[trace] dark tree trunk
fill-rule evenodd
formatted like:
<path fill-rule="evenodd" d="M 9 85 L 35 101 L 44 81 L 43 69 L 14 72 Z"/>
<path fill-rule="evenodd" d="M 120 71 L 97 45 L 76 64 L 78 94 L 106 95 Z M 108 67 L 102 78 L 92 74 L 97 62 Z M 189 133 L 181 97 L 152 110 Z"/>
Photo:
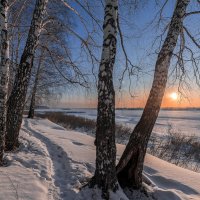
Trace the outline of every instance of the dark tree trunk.
<path fill-rule="evenodd" d="M 32 66 L 33 58 L 37 44 L 39 41 L 40 31 L 41 33 L 43 19 L 45 15 L 46 9 L 46 7 L 48 0 L 36 0 L 36 3 L 30 28 L 26 44 L 24 49 L 16 75 L 14 84 L 13 89 L 9 98 L 8 102 L 7 125 L 6 145 L 6 149 L 10 151 L 11 150 L 12 150 L 19 145 L 18 141 L 19 131 L 21 126 L 23 114 L 23 112 L 27 90 L 29 80 Z"/>
<path fill-rule="evenodd" d="M 0 165 L 4 164 L 3 163 L 3 159 L 5 144 L 6 127 L 6 123 L 7 105 L 6 107 L 8 89 L 9 75 L 9 44 L 7 26 L 7 17 L 8 5 L 8 1 L 6 0 L 2 0 L 0 3 L 0 37 L 1 42 L 0 47 L 1 45 L 0 54 L 1 59 L 0 64 Z"/>
<path fill-rule="evenodd" d="M 35 108 L 35 99 L 37 90 L 37 86 L 38 82 L 39 73 L 37 73 L 36 76 L 33 89 L 32 91 L 31 100 L 30 106 L 29 110 L 28 117 L 29 118 L 33 119 L 34 118 Z"/>
<path fill-rule="evenodd" d="M 104 31 L 104 36 L 102 54 L 101 61 L 99 69 L 98 92 L 98 105 L 96 137 L 96 168 L 95 175 L 93 181 L 93 185 L 97 185 L 98 187 L 102 189 L 102 194 L 104 198 L 109 199 L 109 190 L 115 191 L 118 187 L 117 183 L 116 170 L 116 157 L 115 134 L 115 93 L 113 83 L 113 67 L 115 62 L 117 37 L 117 26 L 118 4 L 118 0 L 105 0 L 105 13 L 103 29 Z"/>
<path fill-rule="evenodd" d="M 42 51 L 40 58 L 38 68 L 36 74 L 34 85 L 32 92 L 31 99 L 30 107 L 29 109 L 28 118 L 34 119 L 32 118 L 34 118 L 35 110 L 35 105 L 36 95 L 38 83 L 40 71 L 40 67 L 41 68 L 43 52 Z"/>
<path fill-rule="evenodd" d="M 136 126 L 132 134 L 124 152 L 117 166 L 118 179 L 121 186 L 124 187 L 131 187 L 140 188 L 142 185 L 142 173 L 143 169 L 144 159 L 146 152 L 147 146 L 150 136 L 158 115 L 162 101 L 166 86 L 171 57 L 177 42 L 180 32 L 182 28 L 182 24 L 183 20 L 189 0 L 177 0 L 177 2 L 171 22 L 169 28 L 167 36 L 161 49 L 159 53 L 155 67 L 154 79 L 150 93 L 145 107 L 142 116 L 140 120 Z"/>

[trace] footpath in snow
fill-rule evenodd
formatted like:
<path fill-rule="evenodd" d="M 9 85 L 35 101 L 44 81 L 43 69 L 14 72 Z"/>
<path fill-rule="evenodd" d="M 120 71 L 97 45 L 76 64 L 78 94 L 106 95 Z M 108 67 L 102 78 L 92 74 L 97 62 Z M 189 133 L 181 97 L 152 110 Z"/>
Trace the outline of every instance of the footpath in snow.
<path fill-rule="evenodd" d="M 81 200 L 98 199 L 95 195 L 95 190 L 87 196 L 78 189 L 87 182 L 94 172 L 95 160 L 95 153 L 94 138 L 85 134 L 73 131 L 67 131 L 62 127 L 53 123 L 48 120 L 36 119 L 32 120 L 24 119 L 20 135 L 22 144 L 20 148 L 17 152 L 7 155 L 8 167 L 0 168 L 0 200 L 70 200 L 77 199 Z M 150 155 L 147 155 L 145 161 L 144 178 L 149 184 L 148 188 L 155 198 L 159 200 L 200 200 L 200 174 L 178 167 Z M 119 158 L 124 149 L 124 145 L 117 145 L 117 158 Z M 138 198 L 129 197 L 129 199 L 140 199 Z M 148 199 L 147 197 L 142 197 L 141 199 Z"/>

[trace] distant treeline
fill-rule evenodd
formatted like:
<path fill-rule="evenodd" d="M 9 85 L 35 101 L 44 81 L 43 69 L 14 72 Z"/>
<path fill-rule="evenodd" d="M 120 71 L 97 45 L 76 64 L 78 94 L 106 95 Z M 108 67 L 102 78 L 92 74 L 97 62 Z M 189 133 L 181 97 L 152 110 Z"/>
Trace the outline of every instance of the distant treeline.
<path fill-rule="evenodd" d="M 168 107 L 166 108 L 161 108 L 161 110 L 176 110 L 180 111 L 181 110 L 185 110 L 183 111 L 188 110 L 193 111 L 193 110 L 197 111 L 200 110 L 200 108 L 198 107 L 194 107 L 190 108 L 186 107 L 188 108 L 178 108 L 172 107 Z M 143 110 L 143 108 L 116 108 L 116 110 Z"/>
<path fill-rule="evenodd" d="M 172 107 L 168 107 L 166 108 L 161 108 L 161 110 L 169 110 L 180 111 L 184 110 L 182 111 L 199 111 L 200 109 L 200 107 L 188 107 L 184 108 Z M 137 108 L 116 108 L 116 110 L 143 110 L 143 108 L 139 107 L 135 107 Z M 37 106 L 36 109 L 51 109 L 50 107 L 46 106 Z M 86 109 L 90 110 L 97 109 L 95 108 L 74 108 L 78 110 L 79 109 Z M 67 110 L 73 110 L 73 108 L 60 108 L 58 109 Z M 80 113 L 79 111 L 78 113 Z"/>

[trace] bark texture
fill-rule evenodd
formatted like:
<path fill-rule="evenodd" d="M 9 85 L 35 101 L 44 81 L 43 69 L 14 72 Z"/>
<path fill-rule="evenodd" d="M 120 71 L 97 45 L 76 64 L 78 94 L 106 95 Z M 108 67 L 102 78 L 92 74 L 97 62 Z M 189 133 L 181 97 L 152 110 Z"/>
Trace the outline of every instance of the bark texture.
<path fill-rule="evenodd" d="M 20 127 L 21 127 L 23 112 L 27 90 L 29 80 L 32 66 L 33 58 L 38 41 L 39 43 L 39 38 L 42 27 L 43 18 L 44 18 L 46 12 L 46 8 L 48 1 L 49 0 L 36 0 L 36 3 L 30 28 L 28 36 L 26 43 L 20 62 L 15 79 L 14 86 L 8 101 L 7 125 L 6 145 L 6 149 L 10 151 L 11 150 L 18 146 L 18 139 Z"/>
<path fill-rule="evenodd" d="M 29 110 L 28 117 L 29 118 L 33 119 L 34 118 L 35 110 L 35 105 L 36 95 L 38 83 L 39 79 L 40 69 L 41 68 L 43 52 L 42 51 L 40 58 L 38 68 L 36 74 L 34 85 L 32 92 L 31 101 Z"/>
<path fill-rule="evenodd" d="M 168 76 L 168 70 L 170 65 L 170 61 L 180 33 L 182 26 L 183 19 L 186 12 L 187 5 L 189 4 L 189 0 L 177 0 L 176 6 L 172 17 L 167 36 L 161 49 L 159 53 L 155 67 L 154 78 L 152 86 L 147 102 L 140 120 L 136 126 L 132 134 L 124 152 L 117 166 L 118 179 L 122 187 L 131 187 L 140 188 L 142 185 L 142 175 L 144 159 L 146 152 L 147 146 L 150 136 L 158 115 L 161 105 L 165 90 Z"/>
<path fill-rule="evenodd" d="M 102 189 L 103 198 L 108 199 L 109 197 L 109 190 L 116 190 L 118 186 L 117 184 L 116 169 L 115 161 L 116 161 L 115 131 L 115 93 L 113 83 L 113 67 L 115 62 L 117 37 L 117 28 L 118 6 L 118 0 L 105 0 L 105 13 L 103 29 L 104 31 L 103 46 L 100 67 L 99 66 L 98 95 L 98 111 L 97 116 L 96 139 L 96 170 L 94 178 L 94 185 L 96 185 Z"/>
<path fill-rule="evenodd" d="M 7 26 L 7 19 L 8 1 L 6 0 L 1 0 L 0 3 L 0 51 L 1 52 L 0 59 L 1 57 L 0 64 L 0 165 L 4 164 L 3 163 L 3 157 L 5 145 L 6 125 L 6 115 L 7 111 L 6 107 L 7 97 L 8 86 L 9 78 L 9 44 Z"/>

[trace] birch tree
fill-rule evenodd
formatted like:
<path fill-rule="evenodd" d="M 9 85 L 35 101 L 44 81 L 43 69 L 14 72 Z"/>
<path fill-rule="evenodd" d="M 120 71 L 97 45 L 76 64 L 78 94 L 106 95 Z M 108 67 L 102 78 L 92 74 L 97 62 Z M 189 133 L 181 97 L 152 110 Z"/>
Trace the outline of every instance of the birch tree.
<path fill-rule="evenodd" d="M 171 21 L 166 38 L 158 55 L 157 60 L 155 67 L 154 78 L 152 86 L 147 102 L 140 120 L 133 131 L 129 141 L 123 154 L 117 166 L 118 179 L 122 187 L 129 186 L 139 188 L 142 186 L 142 175 L 144 159 L 146 153 L 147 145 L 150 136 L 158 115 L 161 105 L 166 86 L 168 75 L 168 71 L 172 55 L 177 43 L 178 38 L 182 29 L 183 21 L 186 11 L 186 9 L 190 1 L 188 0 L 177 0 L 175 9 Z"/>
<path fill-rule="evenodd" d="M 30 108 L 29 109 L 28 118 L 34 118 L 34 114 L 35 106 L 36 95 L 38 84 L 40 72 L 41 67 L 43 59 L 43 53 L 42 51 L 39 59 L 39 62 L 36 74 L 33 88 L 31 96 Z"/>
<path fill-rule="evenodd" d="M 33 13 L 33 17 L 31 23 L 31 24 L 26 43 L 20 62 L 15 78 L 14 86 L 8 101 L 8 107 L 7 124 L 6 147 L 7 150 L 12 150 L 18 146 L 18 139 L 19 131 L 21 126 L 23 113 L 23 107 L 24 109 L 26 95 L 28 84 L 30 77 L 33 59 L 33 58 L 37 44 L 38 44 L 39 38 L 42 28 L 43 19 L 45 15 L 46 11 L 46 7 L 48 2 L 48 0 L 36 0 L 35 8 Z"/>
<path fill-rule="evenodd" d="M 102 189 L 102 195 L 104 199 L 109 199 L 109 190 L 114 191 L 118 189 L 117 180 L 115 166 L 116 157 L 115 134 L 115 93 L 113 83 L 113 69 L 115 61 L 116 54 L 117 34 L 117 27 L 118 5 L 118 0 L 105 0 L 105 12 L 103 28 L 104 37 L 103 38 L 103 43 L 101 60 L 99 68 L 98 83 L 98 111 L 97 116 L 96 139 L 96 168 L 95 175 L 92 181 L 92 186 L 96 185 Z"/>
<path fill-rule="evenodd" d="M 6 118 L 7 108 L 6 110 L 7 95 L 9 76 L 8 77 L 9 71 L 9 43 L 8 39 L 7 22 L 8 0 L 2 0 L 0 3 L 0 46 L 1 57 L 0 64 L 0 165 L 4 164 L 3 163 L 3 157 L 5 145 L 6 124 Z"/>

